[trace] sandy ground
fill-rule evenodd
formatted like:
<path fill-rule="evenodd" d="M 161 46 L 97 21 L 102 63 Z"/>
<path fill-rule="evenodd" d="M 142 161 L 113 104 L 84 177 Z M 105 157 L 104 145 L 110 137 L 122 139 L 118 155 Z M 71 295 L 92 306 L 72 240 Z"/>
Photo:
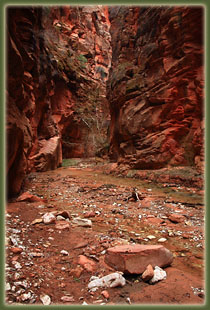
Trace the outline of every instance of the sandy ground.
<path fill-rule="evenodd" d="M 109 305 L 126 304 L 201 304 L 205 303 L 204 280 L 204 216 L 203 193 L 200 189 L 187 187 L 182 184 L 172 187 L 161 184 L 125 178 L 119 178 L 109 175 L 104 175 L 98 166 L 81 164 L 74 167 L 61 167 L 56 170 L 40 173 L 31 173 L 28 178 L 23 191 L 38 197 L 37 201 L 18 201 L 14 199 L 9 201 L 6 208 L 6 304 L 40 304 L 43 295 L 50 296 L 50 304 L 105 304 Z M 173 252 L 174 259 L 172 265 L 164 269 L 167 274 L 167 278 L 152 285 L 143 282 L 140 275 L 125 275 L 126 283 L 125 287 L 107 288 L 100 288 L 94 292 L 90 292 L 87 287 L 92 275 L 102 277 L 115 271 L 104 262 L 107 248 L 121 244 L 161 244 Z M 34 224 L 33 220 L 41 219 L 44 213 L 67 211 L 71 218 L 67 219 L 58 218 L 54 223 L 45 224 L 39 220 Z M 75 217 L 85 218 L 91 220 L 92 227 L 82 227 L 72 223 Z M 90 269 L 79 263 L 80 254 L 91 260 L 93 264 Z M 133 187 L 135 187 L 141 199 L 137 201 L 131 198 Z M 182 216 L 180 222 L 172 222 L 173 214 Z M 56 225 L 62 222 L 65 226 L 60 228 Z M 159 243 L 160 238 L 165 238 L 165 242 Z M 153 240 L 147 237 L 153 235 Z"/>

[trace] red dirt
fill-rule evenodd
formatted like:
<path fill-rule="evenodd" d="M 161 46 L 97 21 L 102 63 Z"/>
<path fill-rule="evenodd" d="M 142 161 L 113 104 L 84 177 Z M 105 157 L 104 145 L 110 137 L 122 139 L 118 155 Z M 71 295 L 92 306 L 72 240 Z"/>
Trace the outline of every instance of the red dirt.
<path fill-rule="evenodd" d="M 196 203 L 195 194 L 198 200 L 202 201 L 202 196 L 198 192 L 191 196 L 188 188 L 182 187 L 179 199 L 175 191 L 165 193 L 154 184 L 144 183 L 138 180 L 126 179 L 103 175 L 93 167 L 82 166 L 77 168 L 63 167 L 53 171 L 38 173 L 32 173 L 28 178 L 24 190 L 43 199 L 43 202 L 18 202 L 12 201 L 8 202 L 6 210 L 6 229 L 7 241 L 6 245 L 7 281 L 11 286 L 6 295 L 6 304 L 41 304 L 40 295 L 45 294 L 51 296 L 51 304 L 82 304 L 85 300 L 87 304 L 105 304 L 109 305 L 128 304 L 204 304 L 204 266 L 203 205 Z M 114 271 L 104 263 L 105 250 L 112 246 L 131 243 L 146 244 L 162 244 L 173 252 L 174 258 L 172 265 L 166 268 L 167 279 L 152 285 L 143 282 L 140 275 L 126 276 L 126 286 L 106 289 L 110 299 L 104 298 L 104 288 L 100 288 L 95 292 L 89 292 L 87 286 L 92 275 L 103 276 Z M 32 225 L 31 222 L 41 217 L 45 212 L 67 210 L 70 215 L 70 228 L 60 230 L 55 228 L 56 223 L 47 224 L 39 223 Z M 84 218 L 89 211 L 92 227 L 79 227 L 71 223 L 73 217 L 78 216 Z M 89 271 L 78 264 L 80 255 L 84 255 L 95 262 L 96 267 Z M 127 200 L 135 186 L 142 195 L 146 196 L 147 204 L 142 200 L 138 202 Z M 171 222 L 168 217 L 170 213 L 177 213 L 185 216 L 185 221 L 178 223 Z M 24 301 L 23 294 L 31 292 L 30 298 Z M 22 268 L 15 270 L 15 262 L 19 262 Z M 14 247 L 21 247 L 23 252 L 13 251 Z M 166 238 L 165 243 L 158 243 L 159 238 Z M 156 239 L 148 240 L 147 235 L 154 235 Z M 25 281 L 25 288 L 16 283 Z M 69 255 L 60 254 L 62 250 L 68 251 Z M 190 202 L 195 205 L 187 205 L 186 201 Z M 60 300 L 64 296 L 72 297 Z M 159 219 L 155 221 L 150 219 Z"/>

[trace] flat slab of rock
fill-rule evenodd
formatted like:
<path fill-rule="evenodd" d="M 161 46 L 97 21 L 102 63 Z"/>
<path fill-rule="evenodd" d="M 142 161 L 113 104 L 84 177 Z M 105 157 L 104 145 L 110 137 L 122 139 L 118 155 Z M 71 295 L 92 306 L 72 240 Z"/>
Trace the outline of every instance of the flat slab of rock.
<path fill-rule="evenodd" d="M 168 217 L 171 222 L 178 223 L 184 222 L 186 218 L 184 218 L 186 217 L 180 214 L 178 214 L 172 213 L 174 214 L 170 214 L 169 217 Z"/>
<path fill-rule="evenodd" d="M 16 199 L 17 202 L 21 202 L 25 201 L 30 202 L 43 202 L 43 198 L 42 200 L 40 197 L 33 195 L 28 192 L 26 192 L 22 194 Z"/>
<path fill-rule="evenodd" d="M 138 245 L 123 245 L 117 246 L 107 249 L 107 252 L 105 256 L 105 262 L 110 266 L 116 270 L 121 271 L 126 274 L 142 274 L 150 263 L 154 269 L 155 266 L 164 267 L 169 266 L 173 260 L 173 254 L 167 249 L 161 245 L 142 245 L 136 244 Z"/>

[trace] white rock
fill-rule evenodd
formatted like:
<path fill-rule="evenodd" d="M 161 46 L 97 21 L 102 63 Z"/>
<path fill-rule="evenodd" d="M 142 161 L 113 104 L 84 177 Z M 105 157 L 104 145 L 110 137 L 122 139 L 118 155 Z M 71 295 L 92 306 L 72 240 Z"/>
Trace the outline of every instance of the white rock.
<path fill-rule="evenodd" d="M 29 253 L 29 256 L 32 257 L 40 257 L 44 256 L 43 253 L 37 252 L 33 252 Z"/>
<path fill-rule="evenodd" d="M 157 242 L 164 242 L 168 240 L 165 238 L 161 238 L 157 240 L 159 241 Z"/>
<path fill-rule="evenodd" d="M 124 277 L 120 273 L 116 272 L 108 275 L 101 278 L 96 279 L 91 281 L 88 285 L 88 289 L 94 289 L 100 287 L 108 287 L 112 288 L 114 287 L 121 286 L 121 287 L 125 285 L 126 281 Z"/>
<path fill-rule="evenodd" d="M 25 293 L 20 296 L 21 300 L 24 301 L 25 301 L 31 298 L 32 297 L 31 292 L 27 292 L 29 293 Z"/>
<path fill-rule="evenodd" d="M 20 263 L 15 261 L 12 262 L 12 263 L 16 269 L 21 269 L 22 267 Z"/>
<path fill-rule="evenodd" d="M 167 275 L 165 271 L 159 267 L 157 266 L 156 265 L 154 270 L 154 274 L 153 278 L 148 282 L 151 284 L 153 284 L 159 281 L 166 279 L 166 275 Z"/>
<path fill-rule="evenodd" d="M 19 286 L 24 288 L 27 289 L 29 285 L 28 284 L 26 280 L 22 280 L 24 281 L 18 281 L 14 282 L 15 287 L 16 286 Z"/>
<path fill-rule="evenodd" d="M 5 286 L 6 291 L 12 290 L 11 289 L 10 283 L 6 283 L 6 288 Z"/>
<path fill-rule="evenodd" d="M 52 213 L 45 213 L 42 218 L 44 223 L 47 224 L 49 224 L 55 222 L 56 218 L 54 214 Z"/>
<path fill-rule="evenodd" d="M 150 240 L 157 238 L 155 236 L 151 235 L 150 235 L 146 237 Z"/>
<path fill-rule="evenodd" d="M 40 294 L 40 299 L 44 305 L 50 305 L 51 303 L 51 299 L 48 295 L 42 294 L 41 296 Z"/>
<path fill-rule="evenodd" d="M 59 215 L 55 218 L 58 220 L 66 220 L 66 218 L 60 215 Z"/>
<path fill-rule="evenodd" d="M 77 225 L 79 226 L 88 227 L 92 227 L 92 221 L 88 219 L 84 219 L 77 217 L 78 218 L 74 218 L 72 222 L 72 223 Z"/>
<path fill-rule="evenodd" d="M 69 253 L 65 250 L 61 250 L 60 253 L 64 255 L 69 255 Z"/>
<path fill-rule="evenodd" d="M 17 246 L 18 246 L 18 243 L 16 239 L 12 236 L 9 237 L 12 244 L 12 245 Z"/>
<path fill-rule="evenodd" d="M 83 305 L 87 305 L 89 304 L 84 301 L 82 304 Z"/>
<path fill-rule="evenodd" d="M 65 296 L 67 295 L 61 297 L 61 301 L 66 302 L 74 302 L 75 301 L 73 296 Z"/>

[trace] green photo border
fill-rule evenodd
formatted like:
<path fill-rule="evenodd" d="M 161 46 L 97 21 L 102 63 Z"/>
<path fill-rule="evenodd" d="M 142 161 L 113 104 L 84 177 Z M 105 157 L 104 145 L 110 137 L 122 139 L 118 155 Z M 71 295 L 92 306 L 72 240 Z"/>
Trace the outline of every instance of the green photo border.
<path fill-rule="evenodd" d="M 110 309 L 154 309 L 184 309 L 188 310 L 195 309 L 209 309 L 210 305 L 208 292 L 210 279 L 208 262 L 209 258 L 209 248 L 207 240 L 209 236 L 209 228 L 207 224 L 209 217 L 208 205 L 209 199 L 208 187 L 209 181 L 209 163 L 208 159 L 209 155 L 209 128 L 209 109 L 208 105 L 209 93 L 208 93 L 209 69 L 208 56 L 210 51 L 209 46 L 209 41 L 207 38 L 210 22 L 210 5 L 209 0 L 198 1 L 194 0 L 186 1 L 160 1 L 156 0 L 140 1 L 132 0 L 128 1 L 124 0 L 76 0 L 64 0 L 58 1 L 54 0 L 42 1 L 24 0 L 20 1 L 14 0 L 8 1 L 4 0 L 0 0 L 0 39 L 1 45 L 0 54 L 0 68 L 1 70 L 0 79 L 0 158 L 0 230 L 1 228 L 0 237 L 1 255 L 0 256 L 0 309 L 29 309 L 27 308 L 42 309 L 47 306 L 39 305 L 6 305 L 4 302 L 5 292 L 5 276 L 4 272 L 5 258 L 5 254 L 4 250 L 5 246 L 5 222 L 4 218 L 5 210 L 5 198 L 6 194 L 5 177 L 6 166 L 5 155 L 5 101 L 5 19 L 5 6 L 10 5 L 76 5 L 88 5 L 92 4 L 107 5 L 179 5 L 192 5 L 205 6 L 205 58 L 205 97 L 204 101 L 205 105 L 205 149 L 205 157 L 206 161 L 205 166 L 205 198 L 206 206 L 205 215 L 206 219 L 205 224 L 205 236 L 206 240 L 205 245 L 205 276 L 206 280 L 205 295 L 205 305 L 154 305 L 127 305 L 105 306 L 91 305 L 85 306 L 89 309 L 103 309 L 103 307 Z M 84 306 L 66 305 L 57 306 L 55 305 L 49 305 L 50 309 L 83 309 Z"/>

